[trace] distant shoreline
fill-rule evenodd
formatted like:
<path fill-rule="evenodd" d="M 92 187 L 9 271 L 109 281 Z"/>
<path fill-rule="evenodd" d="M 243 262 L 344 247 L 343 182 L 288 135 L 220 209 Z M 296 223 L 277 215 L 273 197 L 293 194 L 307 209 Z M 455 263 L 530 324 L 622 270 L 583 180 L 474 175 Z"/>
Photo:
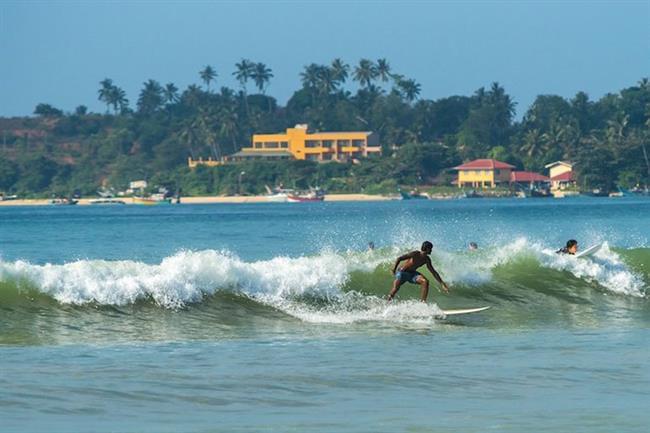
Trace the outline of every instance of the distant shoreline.
<path fill-rule="evenodd" d="M 227 204 L 250 203 L 270 203 L 266 196 L 262 195 L 254 196 L 209 196 L 181 197 L 181 204 L 209 204 L 220 203 Z M 352 201 L 380 201 L 397 200 L 398 196 L 389 196 L 366 194 L 326 194 L 324 200 L 329 202 Z M 56 206 L 50 203 L 51 199 L 19 199 L 13 200 L 0 201 L 0 206 Z M 79 198 L 77 205 L 81 206 L 92 205 L 90 202 L 99 198 Z M 117 197 L 116 200 L 123 200 L 126 205 L 136 205 L 130 197 L 124 198 Z M 119 206 L 118 204 L 104 205 L 98 204 L 92 206 Z M 55 205 L 58 206 L 70 206 L 68 205 Z"/>

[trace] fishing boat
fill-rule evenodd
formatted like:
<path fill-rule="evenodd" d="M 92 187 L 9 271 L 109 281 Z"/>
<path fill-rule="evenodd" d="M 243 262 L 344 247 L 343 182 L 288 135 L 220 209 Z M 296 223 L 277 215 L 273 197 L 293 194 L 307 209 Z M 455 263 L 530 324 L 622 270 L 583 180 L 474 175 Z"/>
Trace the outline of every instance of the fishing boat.
<path fill-rule="evenodd" d="M 289 196 L 297 193 L 292 189 L 286 189 L 281 186 L 272 189 L 267 185 L 265 185 L 267 192 L 265 196 L 266 200 L 270 202 L 279 203 L 285 203 L 289 201 Z"/>
<path fill-rule="evenodd" d="M 148 205 L 166 205 L 172 203 L 172 199 L 167 197 L 163 194 L 153 194 L 149 196 L 133 196 L 131 201 L 135 204 Z"/>
<path fill-rule="evenodd" d="M 122 205 L 126 204 L 124 200 L 112 198 L 101 198 L 97 199 L 89 200 L 88 204 L 93 205 L 115 205 L 117 204 Z"/>
<path fill-rule="evenodd" d="M 314 202 L 323 201 L 325 197 L 324 191 L 317 189 L 311 189 L 307 192 L 297 193 L 289 193 L 287 196 L 287 202 Z"/>
<path fill-rule="evenodd" d="M 49 204 L 58 206 L 61 205 L 76 205 L 78 202 L 78 200 L 70 198 L 54 198 L 50 200 Z"/>
<path fill-rule="evenodd" d="M 425 199 L 429 199 L 429 196 L 425 193 L 418 193 L 420 192 L 414 190 L 410 192 L 407 192 L 400 190 L 399 191 L 401 198 L 401 200 L 414 200 Z"/>

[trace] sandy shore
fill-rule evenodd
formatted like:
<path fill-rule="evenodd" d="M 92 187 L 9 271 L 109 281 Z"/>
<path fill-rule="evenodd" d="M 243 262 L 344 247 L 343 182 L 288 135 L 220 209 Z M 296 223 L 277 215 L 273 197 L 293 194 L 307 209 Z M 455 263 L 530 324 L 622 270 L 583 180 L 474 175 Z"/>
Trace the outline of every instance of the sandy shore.
<path fill-rule="evenodd" d="M 266 196 L 200 196 L 198 197 L 181 197 L 181 204 L 201 204 L 224 203 L 268 203 Z M 379 201 L 394 200 L 398 197 L 392 196 L 387 196 L 363 194 L 327 194 L 324 201 Z M 0 201 L 0 206 L 30 206 L 51 205 L 49 199 L 21 199 L 15 200 Z M 91 200 L 96 200 L 96 198 L 82 198 L 78 200 L 78 205 L 90 205 Z M 133 204 L 131 198 L 116 198 L 122 200 L 127 204 Z"/>

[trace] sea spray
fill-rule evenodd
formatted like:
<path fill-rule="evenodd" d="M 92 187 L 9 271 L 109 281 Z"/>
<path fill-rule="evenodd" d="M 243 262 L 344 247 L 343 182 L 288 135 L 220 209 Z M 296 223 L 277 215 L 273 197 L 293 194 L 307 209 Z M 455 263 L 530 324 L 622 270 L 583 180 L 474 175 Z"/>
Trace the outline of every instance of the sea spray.
<path fill-rule="evenodd" d="M 247 262 L 227 251 L 206 250 L 200 251 L 183 250 L 163 259 L 159 264 L 148 264 L 137 261 L 78 260 L 70 263 L 37 265 L 24 261 L 0 262 L 0 290 L 34 291 L 48 296 L 63 304 L 81 305 L 90 303 L 121 306 L 143 301 L 151 301 L 164 308 L 177 308 L 200 302 L 217 293 L 232 293 L 280 308 L 288 302 L 292 307 L 291 313 L 298 313 L 300 305 L 323 310 L 331 307 L 351 311 L 372 309 L 375 301 L 386 295 L 392 282 L 391 268 L 396 256 L 409 250 L 396 246 L 369 251 L 324 251 L 314 256 L 288 257 L 281 256 L 266 260 Z M 572 279 L 562 285 L 580 285 L 589 290 L 599 286 L 603 291 L 625 296 L 644 297 L 647 289 L 642 277 L 628 266 L 623 258 L 606 244 L 598 254 L 589 258 L 558 255 L 553 250 L 522 238 L 494 249 L 483 248 L 477 251 L 447 251 L 437 248 L 432 255 L 433 264 L 450 285 L 468 297 L 488 287 L 493 291 L 508 292 L 512 280 L 520 287 L 536 287 L 550 275 L 554 275 L 554 285 L 567 272 Z M 402 299 L 409 299 L 419 288 L 406 284 L 399 294 Z M 311 298 L 324 301 L 314 307 L 304 301 Z M 434 294 L 437 284 L 432 278 L 431 285 Z M 0 303 L 6 298 L 0 292 Z"/>

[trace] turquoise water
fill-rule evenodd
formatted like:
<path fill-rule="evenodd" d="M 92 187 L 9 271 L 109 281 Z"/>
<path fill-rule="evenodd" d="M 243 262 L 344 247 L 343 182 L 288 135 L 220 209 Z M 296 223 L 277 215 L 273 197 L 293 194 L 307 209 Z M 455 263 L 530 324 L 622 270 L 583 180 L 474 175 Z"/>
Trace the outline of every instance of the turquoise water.
<path fill-rule="evenodd" d="M 584 199 L 558 200 L 469 200 L 363 203 L 324 203 L 133 207 L 37 207 L 0 209 L 0 430 L 10 432 L 352 432 L 615 431 L 645 432 L 649 424 L 650 362 L 650 199 Z M 427 305 L 417 302 L 419 289 L 405 284 L 396 303 L 388 304 L 383 300 L 391 284 L 390 268 L 395 257 L 427 239 L 434 243 L 433 263 L 453 290 L 446 296 L 433 289 Z M 604 241 L 603 249 L 587 260 L 553 254 L 569 238 L 577 238 L 582 248 Z M 492 305 L 486 313 L 436 320 L 441 309 Z M 480 244 L 477 253 L 466 250 L 470 240 Z M 370 240 L 377 248 L 367 251 Z"/>

